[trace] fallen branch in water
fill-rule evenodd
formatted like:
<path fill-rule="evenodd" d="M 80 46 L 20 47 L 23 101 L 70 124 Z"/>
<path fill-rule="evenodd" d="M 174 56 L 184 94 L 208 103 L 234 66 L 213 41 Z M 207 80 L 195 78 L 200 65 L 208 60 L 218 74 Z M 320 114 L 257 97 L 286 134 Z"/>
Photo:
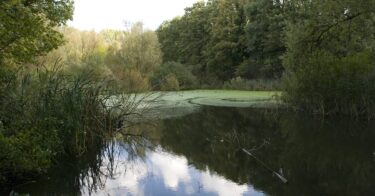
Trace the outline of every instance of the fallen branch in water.
<path fill-rule="evenodd" d="M 288 181 L 287 179 L 280 174 L 273 170 L 262 161 L 255 156 L 250 152 L 247 150 L 243 148 L 242 147 L 242 151 L 246 153 L 248 155 L 252 157 L 258 162 L 265 167 L 265 168 L 269 170 L 279 178 L 283 183 L 287 183 Z"/>

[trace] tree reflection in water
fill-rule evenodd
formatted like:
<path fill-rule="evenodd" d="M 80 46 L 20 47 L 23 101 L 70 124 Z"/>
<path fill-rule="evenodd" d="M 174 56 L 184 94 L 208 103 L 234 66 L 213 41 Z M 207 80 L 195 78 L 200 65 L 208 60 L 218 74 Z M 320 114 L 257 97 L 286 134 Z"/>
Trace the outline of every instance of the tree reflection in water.
<path fill-rule="evenodd" d="M 264 110 L 247 109 L 205 108 L 199 113 L 192 114 L 183 118 L 165 120 L 163 124 L 163 135 L 160 143 L 165 149 L 169 149 L 175 153 L 186 156 L 191 164 L 200 169 L 207 167 L 233 181 L 242 184 L 250 184 L 269 195 L 375 195 L 375 163 L 373 157 L 375 146 L 375 128 L 374 123 L 349 121 L 344 119 L 329 119 L 325 121 L 318 120 L 311 117 L 285 112 L 276 112 Z M 283 183 L 263 166 L 240 150 L 241 148 L 254 149 L 253 153 L 269 167 L 283 174 L 289 181 L 288 185 Z"/>
<path fill-rule="evenodd" d="M 321 121 L 301 115 L 257 109 L 245 109 L 206 107 L 198 112 L 181 117 L 156 121 L 151 125 L 141 124 L 126 130 L 126 134 L 113 140 L 94 144 L 96 150 L 86 153 L 85 158 L 61 157 L 60 164 L 37 182 L 20 187 L 15 191 L 25 193 L 33 193 L 37 195 L 48 195 L 52 193 L 59 195 L 124 194 L 139 195 L 160 194 L 164 195 L 177 194 L 226 195 L 230 190 L 232 194 L 259 195 L 375 195 L 375 164 L 374 160 L 375 142 L 375 127 L 373 123 L 348 121 L 344 119 L 332 119 Z M 283 183 L 261 164 L 241 151 L 242 148 L 248 149 L 269 168 L 283 174 L 288 180 L 288 184 Z"/>

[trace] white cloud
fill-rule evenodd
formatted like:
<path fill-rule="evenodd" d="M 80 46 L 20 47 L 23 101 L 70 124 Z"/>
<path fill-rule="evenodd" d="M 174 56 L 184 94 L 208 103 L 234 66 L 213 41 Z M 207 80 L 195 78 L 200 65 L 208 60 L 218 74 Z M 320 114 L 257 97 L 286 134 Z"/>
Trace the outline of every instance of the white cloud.
<path fill-rule="evenodd" d="M 94 29 L 98 31 L 108 28 L 117 29 L 124 29 L 124 21 L 136 22 L 140 21 L 143 22 L 146 28 L 155 29 L 165 20 L 169 20 L 179 15 L 183 15 L 185 8 L 190 6 L 199 0 L 121 0 L 75 0 L 75 7 L 74 18 L 72 22 L 69 22 L 70 25 L 80 29 L 89 30 Z"/>
<path fill-rule="evenodd" d="M 147 167 L 144 162 L 140 160 L 136 160 L 135 162 L 128 162 L 124 164 L 120 164 L 118 169 L 116 171 L 116 175 L 114 179 L 108 178 L 105 185 L 105 188 L 94 194 L 96 195 L 128 195 L 127 192 L 131 195 L 144 196 L 144 188 L 141 181 L 147 177 Z"/>
<path fill-rule="evenodd" d="M 189 172 L 188 163 L 187 165 L 187 160 L 185 157 L 181 157 L 163 152 L 158 152 L 156 153 L 152 153 L 150 160 L 152 162 L 152 166 L 156 173 L 161 176 L 163 177 L 165 185 L 173 190 L 176 190 L 180 182 L 182 182 L 186 184 L 190 182 L 191 178 Z"/>
<path fill-rule="evenodd" d="M 245 192 L 249 191 L 247 185 L 239 185 L 233 182 L 229 181 L 222 177 L 217 175 L 212 175 L 207 171 L 203 173 L 202 174 L 202 181 L 203 187 L 206 191 L 210 192 L 214 192 L 218 194 L 220 196 L 229 196 L 227 195 L 236 196 L 240 196 L 244 194 Z"/>
<path fill-rule="evenodd" d="M 126 154 L 121 154 L 117 159 L 120 163 L 117 167 L 114 178 L 107 178 L 105 186 L 94 195 L 137 195 L 141 196 L 150 191 L 144 189 L 153 187 L 147 186 L 152 184 L 154 180 L 162 180 L 164 183 L 165 189 L 173 191 L 177 194 L 191 195 L 196 194 L 202 191 L 209 193 L 213 193 L 219 196 L 225 196 L 229 195 L 233 196 L 248 195 L 260 196 L 265 195 L 261 192 L 259 192 L 252 187 L 247 185 L 240 185 L 214 173 L 209 172 L 209 170 L 202 171 L 190 166 L 189 165 L 186 157 L 172 154 L 164 151 L 160 148 L 158 148 L 154 151 L 146 151 L 146 160 L 138 159 L 130 161 L 127 160 Z M 88 195 L 87 188 L 83 187 L 83 193 Z M 105 167 L 102 167 L 103 173 L 106 173 Z"/>

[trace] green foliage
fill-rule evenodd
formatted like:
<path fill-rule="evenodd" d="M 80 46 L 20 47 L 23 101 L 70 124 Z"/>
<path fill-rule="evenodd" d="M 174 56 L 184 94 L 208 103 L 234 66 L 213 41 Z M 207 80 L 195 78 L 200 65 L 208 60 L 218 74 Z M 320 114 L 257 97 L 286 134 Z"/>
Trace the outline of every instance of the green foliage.
<path fill-rule="evenodd" d="M 181 35 L 180 31 L 184 30 L 183 29 L 182 24 L 180 18 L 176 18 L 170 21 L 166 21 L 162 24 L 160 26 L 157 30 L 157 34 L 161 47 L 162 52 L 163 50 L 163 56 L 162 54 L 163 60 L 164 62 L 175 61 L 184 61 L 179 47 L 181 43 L 177 41 Z"/>
<path fill-rule="evenodd" d="M 60 128 L 62 121 L 57 121 L 59 117 L 40 109 L 53 107 L 59 98 L 61 92 L 56 81 L 46 80 L 42 82 L 42 78 L 26 73 L 27 69 L 17 71 L 9 67 L 21 62 L 32 62 L 37 56 L 45 54 L 63 43 L 63 35 L 54 29 L 65 24 L 67 20 L 72 19 L 73 9 L 73 1 L 69 0 L 50 1 L 42 0 L 29 1 L 23 0 L 5 0 L 0 3 L 0 73 L 1 77 L 0 82 L 0 146 L 2 150 L 0 157 L 0 183 L 7 183 L 39 173 L 45 170 L 50 164 L 55 153 L 61 152 L 62 138 L 59 138 L 59 128 L 62 134 L 64 130 Z M 42 77 L 43 73 L 38 76 Z M 54 88 L 55 92 L 51 92 Z"/>
<path fill-rule="evenodd" d="M 110 99 L 111 89 L 106 81 L 99 82 L 95 75 L 86 72 L 75 76 L 69 76 L 58 70 L 30 70 L 22 69 L 18 71 L 5 71 L 1 68 L 1 73 L 5 76 L 0 85 L 0 146 L 2 150 L 0 157 L 0 178 L 4 179 L 9 183 L 14 183 L 31 175 L 37 175 L 46 171 L 57 156 L 68 153 L 79 157 L 86 152 L 93 141 L 98 138 L 102 139 L 111 135 L 127 111 L 122 106 L 131 103 L 119 99 L 119 103 L 112 103 L 118 107 L 108 108 L 107 106 Z"/>
<path fill-rule="evenodd" d="M 249 55 L 248 60 L 241 64 L 237 69 L 237 74 L 247 78 L 256 78 L 260 76 L 268 78 L 278 78 L 282 75 L 283 69 L 281 58 L 285 51 L 285 45 L 283 41 L 285 25 L 288 12 L 288 8 L 284 2 L 277 0 L 278 1 L 268 0 L 258 0 L 256 1 L 252 1 L 246 5 L 246 15 L 248 19 L 245 29 L 246 39 L 246 43 Z"/>
<path fill-rule="evenodd" d="M 161 53 L 159 43 L 155 32 L 143 29 L 142 23 L 137 23 L 128 31 L 105 30 L 99 33 L 92 31 L 80 31 L 74 28 L 64 27 L 59 29 L 64 35 L 66 39 L 66 43 L 57 49 L 51 52 L 46 56 L 38 58 L 38 64 L 45 65 L 52 65 L 57 62 L 63 65 L 63 69 L 71 75 L 75 75 L 82 72 L 93 72 L 97 75 L 116 81 L 118 87 L 127 92 L 143 92 L 149 89 L 149 81 L 155 71 L 159 68 L 161 61 Z"/>
<path fill-rule="evenodd" d="M 174 74 L 168 74 L 165 79 L 162 83 L 160 89 L 163 91 L 169 91 L 167 90 L 174 91 L 178 91 L 180 88 L 179 82 Z"/>
<path fill-rule="evenodd" d="M 62 65 L 63 69 L 73 74 L 79 72 L 83 70 L 89 70 L 94 72 L 99 75 L 108 77 L 111 75 L 109 68 L 105 64 L 105 59 L 107 55 L 108 46 L 104 40 L 106 38 L 101 34 L 99 34 L 93 31 L 80 31 L 76 29 L 69 27 L 62 27 L 58 29 L 64 36 L 66 41 L 63 45 L 47 54 L 46 56 L 39 57 L 36 64 L 46 66 L 51 70 L 56 63 Z"/>
<path fill-rule="evenodd" d="M 292 105 L 315 113 L 332 114 L 346 114 L 354 116 L 363 116 L 374 117 L 374 85 L 375 17 L 374 10 L 375 2 L 363 0 L 327 1 L 322 0 L 312 1 L 286 0 L 282 1 L 266 0 L 212 0 L 205 2 L 200 2 L 186 9 L 184 16 L 165 23 L 157 30 L 165 60 L 179 62 L 190 68 L 199 81 L 201 86 L 216 87 L 235 88 L 257 88 L 258 85 L 268 90 L 268 85 L 263 86 L 261 81 L 278 79 L 284 74 L 285 101 Z"/>
<path fill-rule="evenodd" d="M 286 42 L 288 49 L 284 59 L 285 68 L 287 69 L 285 80 L 285 100 L 292 105 L 312 112 L 325 115 L 342 114 L 358 117 L 363 116 L 370 118 L 374 118 L 375 100 L 374 101 L 375 90 L 374 61 L 375 61 L 374 48 L 375 38 L 374 34 L 375 20 L 373 9 L 375 8 L 375 4 L 371 1 L 353 1 L 347 0 L 342 2 L 326 1 L 320 1 L 306 2 L 295 8 L 300 16 L 302 17 L 289 22 Z"/>
<path fill-rule="evenodd" d="M 151 82 L 154 88 L 158 89 L 160 87 L 166 82 L 167 82 L 168 77 L 171 78 L 172 76 L 177 80 L 179 88 L 184 89 L 189 89 L 193 88 L 197 85 L 197 81 L 195 76 L 193 75 L 191 70 L 187 67 L 179 63 L 175 62 L 168 62 L 162 65 L 161 65 L 159 69 L 155 71 L 155 72 L 152 78 L 151 77 Z M 169 89 L 167 90 L 171 90 L 173 89 Z"/>
<path fill-rule="evenodd" d="M 118 78 L 117 78 L 116 82 L 123 92 L 135 92 L 139 93 L 140 92 L 144 92 L 148 90 L 150 90 L 149 82 L 148 78 L 144 77 L 141 72 L 135 69 L 125 69 L 121 71 L 121 75 L 116 75 L 120 77 Z"/>
<path fill-rule="evenodd" d="M 210 38 L 208 43 L 205 47 L 204 53 L 207 64 L 207 73 L 211 74 L 220 80 L 225 81 L 234 77 L 235 75 L 235 70 L 242 61 L 247 58 L 246 53 L 245 36 L 244 27 L 246 23 L 245 11 L 244 9 L 246 1 L 238 0 L 225 0 L 223 1 L 211 1 L 209 5 L 211 11 L 208 19 L 211 25 L 210 28 Z"/>
<path fill-rule="evenodd" d="M 240 77 L 236 77 L 224 83 L 223 88 L 226 89 L 241 90 L 260 91 L 269 91 L 280 90 L 281 88 L 280 81 L 276 80 L 267 80 L 263 79 L 255 80 L 247 80 Z"/>
<path fill-rule="evenodd" d="M 282 2 L 269 0 L 258 0 L 254 1 L 242 0 L 212 0 L 205 2 L 199 2 L 188 8 L 186 8 L 185 15 L 180 18 L 176 18 L 161 25 L 157 31 L 163 53 L 163 62 L 174 61 L 190 66 L 195 76 L 204 84 L 218 84 L 239 76 L 247 79 L 268 78 L 280 78 L 283 71 L 281 57 L 285 50 L 285 46 L 283 42 L 284 33 L 284 29 L 286 22 L 287 9 Z"/>
<path fill-rule="evenodd" d="M 153 31 L 144 31 L 141 24 L 137 24 L 129 31 L 106 31 L 99 33 L 92 31 L 80 31 L 62 26 L 71 18 L 73 13 L 73 0 L 7 0 L 0 3 L 0 149 L 0 184 L 5 183 L 14 184 L 44 172 L 52 165 L 57 157 L 67 154 L 80 157 L 92 149 L 96 142 L 103 140 L 115 133 L 127 115 L 132 114 L 138 103 L 136 98 L 129 98 L 121 93 L 128 92 L 136 92 L 148 90 L 149 86 L 148 80 L 152 73 L 161 63 L 161 54 L 157 37 Z M 57 65 L 61 65 L 62 69 L 56 69 Z M 110 96 L 116 94 L 116 99 Z M 27 64 L 31 66 L 19 66 Z"/>
<path fill-rule="evenodd" d="M 73 0 L 37 0 L 33 1 L 19 0 L 5 0 L 0 3 L 0 22 L 1 26 L 0 31 L 0 62 L 8 61 L 25 62 L 30 62 L 31 59 L 39 55 L 43 55 L 60 45 L 63 41 L 62 35 L 57 31 L 54 28 L 65 24 L 67 20 L 72 19 L 73 9 Z"/>
<path fill-rule="evenodd" d="M 142 23 L 137 23 L 131 27 L 131 31 L 122 31 L 118 32 L 114 31 L 106 31 L 101 33 L 107 45 L 107 51 L 105 57 L 105 65 L 110 71 L 112 76 L 125 91 L 130 92 L 140 92 L 149 90 L 149 80 L 154 72 L 158 69 L 161 63 L 162 54 L 161 54 L 159 42 L 155 32 L 143 29 Z"/>
<path fill-rule="evenodd" d="M 119 69 L 136 69 L 146 77 L 150 76 L 153 71 L 161 64 L 161 53 L 157 36 L 153 31 L 144 30 L 142 23 L 138 23 L 132 26 L 130 32 L 122 32 L 123 35 L 119 37 L 119 44 L 116 49 L 116 45 L 113 46 L 106 57 L 106 63 L 115 75 Z"/>
<path fill-rule="evenodd" d="M 373 119 L 373 111 L 375 108 L 375 102 L 373 98 L 375 94 L 375 74 L 373 66 L 374 58 L 372 54 L 364 53 L 339 59 L 330 55 L 323 54 L 312 57 L 303 65 L 307 67 L 302 68 L 297 71 L 288 73 L 284 81 L 285 85 L 286 94 L 284 98 L 289 103 L 302 109 L 310 110 L 311 112 L 325 115 L 330 114 L 345 114 L 353 116 L 366 116 Z"/>
<path fill-rule="evenodd" d="M 185 15 L 180 18 L 176 18 L 163 24 L 158 28 L 157 33 L 161 45 L 161 49 L 163 53 L 163 62 L 173 61 L 191 65 L 197 65 L 199 69 L 204 69 L 204 64 L 206 59 L 204 58 L 203 53 L 204 48 L 209 40 L 209 21 L 207 20 L 211 11 L 210 7 L 206 6 L 206 3 L 200 0 L 191 7 L 185 9 Z"/>

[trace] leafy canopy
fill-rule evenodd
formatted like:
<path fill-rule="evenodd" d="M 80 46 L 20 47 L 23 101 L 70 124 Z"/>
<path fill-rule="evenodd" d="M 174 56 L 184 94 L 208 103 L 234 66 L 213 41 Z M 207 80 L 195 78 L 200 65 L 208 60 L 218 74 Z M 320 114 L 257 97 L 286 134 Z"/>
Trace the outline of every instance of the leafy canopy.
<path fill-rule="evenodd" d="M 36 56 L 43 55 L 56 48 L 63 43 L 63 35 L 54 29 L 65 24 L 68 20 L 72 19 L 73 9 L 73 0 L 2 0 L 0 4 L 0 62 L 4 62 L 5 59 L 9 61 L 20 62 L 29 62 Z"/>

